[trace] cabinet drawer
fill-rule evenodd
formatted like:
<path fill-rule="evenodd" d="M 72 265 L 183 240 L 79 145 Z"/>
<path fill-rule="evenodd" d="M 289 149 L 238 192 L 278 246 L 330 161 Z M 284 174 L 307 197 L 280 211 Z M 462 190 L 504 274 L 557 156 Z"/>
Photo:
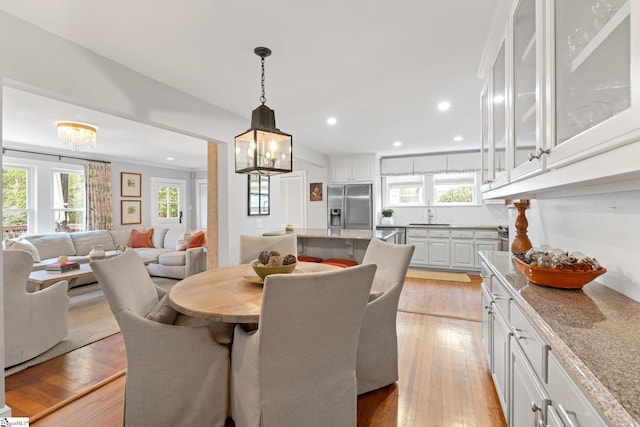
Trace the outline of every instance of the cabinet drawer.
<path fill-rule="evenodd" d="M 582 390 L 576 383 L 552 351 L 550 352 L 548 362 L 548 381 L 547 388 L 552 404 L 558 415 L 563 421 L 564 425 L 568 425 L 598 427 L 607 425 L 602 419 L 593 405 Z"/>
<path fill-rule="evenodd" d="M 451 233 L 451 237 L 454 238 L 473 239 L 474 235 L 474 231 L 468 230 L 452 230 Z"/>
<path fill-rule="evenodd" d="M 448 230 L 429 230 L 429 237 L 438 238 L 449 238 L 450 234 L 450 231 Z"/>
<path fill-rule="evenodd" d="M 491 290 L 494 301 L 497 308 L 505 319 L 509 319 L 510 302 L 510 298 L 503 284 L 498 280 L 492 280 L 492 286 Z"/>
<path fill-rule="evenodd" d="M 510 310 L 510 322 L 514 332 L 514 337 L 520 344 L 531 365 L 541 381 L 547 382 L 547 365 L 549 346 L 534 329 L 530 322 L 524 316 L 517 305 L 512 300 Z"/>
<path fill-rule="evenodd" d="M 411 229 L 407 230 L 407 237 L 428 237 L 429 234 L 427 229 Z"/>
<path fill-rule="evenodd" d="M 476 231 L 475 234 L 475 238 L 478 239 L 493 239 L 497 240 L 498 238 L 498 232 L 496 231 Z"/>

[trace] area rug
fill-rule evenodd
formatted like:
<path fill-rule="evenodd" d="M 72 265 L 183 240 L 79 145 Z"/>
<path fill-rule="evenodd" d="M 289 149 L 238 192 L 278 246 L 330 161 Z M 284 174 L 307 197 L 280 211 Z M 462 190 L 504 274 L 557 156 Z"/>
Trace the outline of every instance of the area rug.
<path fill-rule="evenodd" d="M 33 366 L 120 332 L 117 322 L 110 309 L 99 284 L 95 283 L 70 289 L 68 293 L 70 298 L 68 322 L 68 333 L 67 338 L 45 352 L 34 358 L 4 370 L 6 376 L 19 372 L 29 367 Z M 158 278 L 153 278 L 155 283 L 159 286 L 168 289 L 177 281 L 172 279 Z"/>
<path fill-rule="evenodd" d="M 471 282 L 470 278 L 464 273 L 459 273 L 445 272 L 425 270 L 409 269 L 407 272 L 406 277 L 423 279 L 438 280 L 450 281 L 467 282 Z"/>

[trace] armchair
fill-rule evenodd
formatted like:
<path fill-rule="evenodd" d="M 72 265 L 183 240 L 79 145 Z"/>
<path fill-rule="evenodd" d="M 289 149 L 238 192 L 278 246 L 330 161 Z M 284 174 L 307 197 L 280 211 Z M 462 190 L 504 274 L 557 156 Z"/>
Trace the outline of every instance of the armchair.
<path fill-rule="evenodd" d="M 242 264 L 248 263 L 258 258 L 259 254 L 265 250 L 277 250 L 283 255 L 292 254 L 297 256 L 297 238 L 295 234 L 287 234 L 289 235 L 277 236 L 263 236 L 241 235 L 240 238 L 240 252 L 239 263 Z"/>
<path fill-rule="evenodd" d="M 358 395 L 394 383 L 398 378 L 398 358 L 396 322 L 397 309 L 407 270 L 414 251 L 414 245 L 401 245 L 389 243 L 376 239 L 372 239 L 365 253 L 363 264 L 377 264 L 377 269 L 372 288 L 372 300 L 367 304 L 358 343 L 356 375 L 358 383 Z"/>
<path fill-rule="evenodd" d="M 237 427 L 269 427 L 296 426 L 315 427 L 356 425 L 356 386 L 355 369 L 357 340 L 367 299 L 376 268 L 373 264 L 332 271 L 299 275 L 274 275 L 266 277 L 258 330 L 246 333 L 241 326 L 236 326 L 232 351 L 232 416 Z"/>
<path fill-rule="evenodd" d="M 66 338 L 68 331 L 68 313 L 69 299 L 67 293 L 68 281 L 60 281 L 44 289 L 31 293 L 27 292 L 27 282 L 33 266 L 33 259 L 30 253 L 20 250 L 3 250 L 4 318 L 5 337 L 4 341 L 5 355 L 5 368 L 18 364 L 37 356 Z"/>
<path fill-rule="evenodd" d="M 171 312 L 170 307 L 164 305 L 159 295 L 166 295 L 155 287 L 143 263 L 135 251 L 130 249 L 113 258 L 91 262 L 91 266 L 122 331 L 127 355 L 127 369 L 125 391 L 125 425 L 130 426 L 158 426 L 191 425 L 224 426 L 228 408 L 228 388 L 229 354 L 228 347 L 218 344 L 213 338 L 207 326 L 179 326 L 174 324 L 175 312 L 168 316 L 161 314 L 165 310 Z M 153 320 L 154 316 L 166 318 Z"/>

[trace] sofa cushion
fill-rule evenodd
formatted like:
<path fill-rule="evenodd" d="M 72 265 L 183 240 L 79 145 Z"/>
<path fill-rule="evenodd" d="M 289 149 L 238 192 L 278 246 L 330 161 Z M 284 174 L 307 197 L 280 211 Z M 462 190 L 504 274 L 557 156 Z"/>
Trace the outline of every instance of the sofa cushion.
<path fill-rule="evenodd" d="M 132 229 L 119 229 L 115 230 L 111 230 L 109 231 L 116 247 L 119 246 L 127 246 L 129 243 L 131 237 L 131 233 Z"/>
<path fill-rule="evenodd" d="M 152 242 L 154 247 L 157 248 L 163 248 L 164 246 L 164 239 L 166 234 L 168 230 L 168 228 L 157 227 L 153 227 Z"/>
<path fill-rule="evenodd" d="M 206 237 L 204 233 L 205 232 L 200 231 L 194 234 L 193 234 L 186 239 L 186 249 L 201 247 L 206 243 Z"/>
<path fill-rule="evenodd" d="M 186 263 L 186 251 L 172 251 L 159 255 L 158 259 L 158 263 L 162 265 L 171 266 L 184 266 Z"/>
<path fill-rule="evenodd" d="M 187 230 L 183 228 L 170 228 L 167 232 L 164 239 L 164 243 L 162 247 L 167 249 L 176 250 L 178 244 L 181 243 L 179 240 L 184 240 L 184 235 Z"/>
<path fill-rule="evenodd" d="M 28 252 L 32 257 L 34 263 L 38 263 L 42 261 L 39 253 L 36 247 L 32 243 L 27 240 L 23 240 L 5 239 L 3 243 L 4 243 L 4 248 L 8 250 L 22 250 Z"/>
<path fill-rule="evenodd" d="M 144 232 L 140 232 L 134 228 L 131 232 L 131 237 L 128 246 L 132 248 L 153 248 L 154 246 L 152 242 L 152 235 L 154 230 L 150 229 Z"/>
<path fill-rule="evenodd" d="M 161 323 L 166 324 L 173 324 L 174 321 L 177 315 L 177 311 L 170 306 L 168 302 L 168 294 L 165 294 L 156 304 L 145 317 L 150 320 Z"/>
<path fill-rule="evenodd" d="M 94 245 L 102 245 L 104 250 L 115 250 L 115 245 L 111 234 L 106 230 L 93 230 L 91 231 L 87 231 L 70 233 L 70 236 L 74 244 L 76 251 L 76 255 L 88 255 Z"/>
<path fill-rule="evenodd" d="M 27 240 L 34 245 L 37 249 L 41 259 L 56 258 L 62 255 L 73 256 L 77 254 L 72 240 L 68 232 L 56 232 L 54 233 L 47 233 L 30 235 L 22 237 L 21 240 Z"/>
<path fill-rule="evenodd" d="M 136 248 L 135 250 L 140 258 L 146 261 L 157 262 L 160 255 L 169 252 L 169 250 L 161 248 Z"/>

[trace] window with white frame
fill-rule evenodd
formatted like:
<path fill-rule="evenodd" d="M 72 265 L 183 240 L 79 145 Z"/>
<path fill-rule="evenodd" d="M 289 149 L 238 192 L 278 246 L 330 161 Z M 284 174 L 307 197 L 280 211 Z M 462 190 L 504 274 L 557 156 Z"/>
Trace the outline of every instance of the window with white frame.
<path fill-rule="evenodd" d="M 85 230 L 85 180 L 84 173 L 79 171 L 67 170 L 53 170 L 53 207 L 52 209 L 55 231 L 63 231 L 72 232 Z"/>
<path fill-rule="evenodd" d="M 33 172 L 31 168 L 7 165 L 9 166 L 3 167 L 3 186 L 2 190 L 3 202 L 3 235 L 9 237 L 14 237 L 29 232 L 30 224 L 34 219 L 32 208 L 33 204 Z"/>
<path fill-rule="evenodd" d="M 450 173 L 448 174 L 436 174 L 433 178 L 433 188 L 435 203 L 436 207 L 445 205 L 452 206 L 477 205 L 476 194 L 476 173 Z"/>
<path fill-rule="evenodd" d="M 424 175 L 404 175 L 400 176 L 386 176 L 384 180 L 385 195 L 384 206 L 419 206 L 424 205 L 425 196 L 424 198 L 425 182 Z"/>

